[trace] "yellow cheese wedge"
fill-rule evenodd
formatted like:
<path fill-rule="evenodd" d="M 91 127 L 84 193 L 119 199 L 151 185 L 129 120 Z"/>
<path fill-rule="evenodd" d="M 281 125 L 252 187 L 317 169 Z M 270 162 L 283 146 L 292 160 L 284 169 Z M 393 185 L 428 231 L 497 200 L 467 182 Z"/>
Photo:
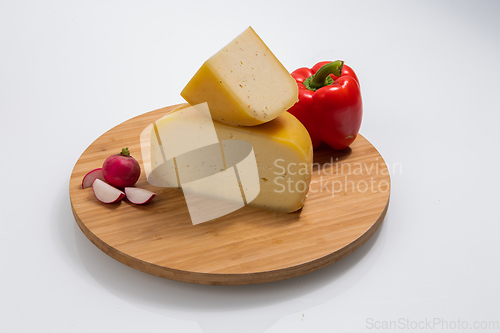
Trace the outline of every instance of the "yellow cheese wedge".
<path fill-rule="evenodd" d="M 310 137 L 304 126 L 290 113 L 286 112 L 273 120 L 262 125 L 249 127 L 233 126 L 214 121 L 213 126 L 218 140 L 223 144 L 227 140 L 242 140 L 250 143 L 253 149 L 257 166 L 260 191 L 251 197 L 251 201 L 246 203 L 251 206 L 287 213 L 299 210 L 304 204 L 311 179 L 311 170 L 313 159 L 313 151 Z M 196 148 L 190 153 L 186 153 L 185 145 L 181 148 L 173 147 L 177 141 L 167 137 L 178 139 L 182 133 L 173 133 L 179 128 L 184 126 L 182 117 L 175 115 L 182 112 L 190 105 L 184 104 L 156 122 L 155 127 L 151 134 L 151 163 L 153 170 L 147 179 L 154 178 L 157 186 L 165 186 L 176 187 L 178 182 L 182 183 L 182 178 L 201 178 L 193 173 L 200 172 L 200 167 L 204 166 L 206 175 L 214 175 L 222 171 L 224 167 L 220 162 L 216 162 L 220 151 L 210 153 L 210 156 L 203 155 L 203 145 L 214 147 L 214 137 L 210 131 L 190 133 L 184 133 L 193 141 L 188 144 Z M 197 160 L 190 163 L 181 163 L 179 157 L 172 162 L 170 157 L 174 151 L 178 154 L 197 156 Z M 213 187 L 213 196 L 218 198 L 225 189 L 220 185 L 219 189 Z M 244 193 L 248 194 L 247 189 L 242 189 Z M 192 153 L 199 150 L 199 155 Z"/>
<path fill-rule="evenodd" d="M 296 103 L 298 99 L 298 88 L 294 79 L 250 26 L 221 50 L 206 61 L 182 91 L 181 95 L 191 106 L 207 102 L 213 119 L 226 124 L 241 126 L 252 126 L 268 122 L 283 113 Z"/>

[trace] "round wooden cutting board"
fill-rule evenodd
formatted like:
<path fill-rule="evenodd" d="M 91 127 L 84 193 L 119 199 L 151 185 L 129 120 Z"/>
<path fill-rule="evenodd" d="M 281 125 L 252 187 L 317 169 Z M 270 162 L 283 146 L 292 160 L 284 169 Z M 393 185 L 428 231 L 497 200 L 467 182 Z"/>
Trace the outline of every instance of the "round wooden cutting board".
<path fill-rule="evenodd" d="M 134 205 L 126 200 L 113 204 L 103 204 L 96 199 L 91 188 L 81 189 L 81 182 L 84 175 L 90 170 L 101 167 L 103 162 L 109 155 L 118 153 L 126 146 L 142 166 L 140 135 L 145 128 L 176 107 L 172 106 L 149 112 L 131 119 L 111 129 L 96 140 L 84 151 L 73 169 L 70 182 L 70 196 L 73 214 L 79 227 L 90 241 L 109 256 L 131 267 L 150 274 L 170 279 L 193 283 L 219 285 L 238 285 L 262 283 L 286 279 L 314 271 L 344 258 L 365 243 L 375 232 L 382 223 L 388 208 L 390 192 L 390 179 L 388 167 L 376 149 L 360 134 L 348 150 L 338 152 L 325 147 L 315 151 L 311 187 L 303 209 L 291 214 L 278 213 L 246 206 L 230 214 L 202 224 L 192 225 L 183 193 L 178 189 L 154 187 L 147 182 L 144 170 L 136 186 L 150 190 L 158 194 L 153 201 L 145 205 Z"/>

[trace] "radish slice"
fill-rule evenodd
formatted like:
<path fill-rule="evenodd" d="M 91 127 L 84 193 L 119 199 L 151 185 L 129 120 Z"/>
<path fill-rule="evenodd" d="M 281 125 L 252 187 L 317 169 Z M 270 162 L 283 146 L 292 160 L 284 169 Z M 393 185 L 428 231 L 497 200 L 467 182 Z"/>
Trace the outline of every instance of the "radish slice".
<path fill-rule="evenodd" d="M 82 188 L 84 189 L 92 186 L 93 183 L 95 179 L 99 179 L 104 181 L 103 173 L 102 172 L 102 168 L 97 168 L 99 169 L 95 169 L 87 173 L 84 177 L 82 181 Z"/>
<path fill-rule="evenodd" d="M 153 199 L 156 195 L 156 194 L 150 191 L 144 189 L 133 187 L 125 187 L 124 191 L 125 191 L 126 196 L 129 201 L 135 204 L 143 204 L 147 203 Z"/>
<path fill-rule="evenodd" d="M 121 200 L 125 197 L 125 193 L 115 188 L 110 185 L 99 179 L 95 179 L 92 185 L 93 190 L 94 194 L 98 200 L 104 203 L 113 203 L 117 202 Z"/>

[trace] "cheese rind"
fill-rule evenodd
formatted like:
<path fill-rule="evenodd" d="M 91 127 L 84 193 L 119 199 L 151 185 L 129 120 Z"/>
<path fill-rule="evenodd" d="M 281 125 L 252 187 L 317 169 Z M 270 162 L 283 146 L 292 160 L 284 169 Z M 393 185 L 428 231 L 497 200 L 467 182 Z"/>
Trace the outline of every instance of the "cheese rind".
<path fill-rule="evenodd" d="M 298 101 L 298 88 L 294 79 L 250 26 L 231 42 L 205 62 L 182 91 L 181 95 L 189 104 L 194 105 L 207 102 L 213 119 L 222 123 L 238 126 L 254 126 L 270 121 L 286 111 Z"/>
<path fill-rule="evenodd" d="M 289 213 L 299 210 L 304 204 L 311 179 L 313 156 L 312 142 L 306 129 L 294 116 L 287 112 L 275 119 L 262 125 L 249 127 L 232 126 L 214 121 L 213 124 L 219 141 L 224 144 L 225 140 L 240 140 L 248 142 L 252 145 L 257 165 L 260 188 L 258 195 L 247 205 L 279 212 Z M 178 125 L 177 122 L 182 118 L 171 116 L 190 106 L 186 104 L 174 110 L 168 115 L 157 121 L 155 126 L 160 137 Z M 161 166 L 163 159 L 159 152 L 157 137 L 156 133 L 152 133 L 151 152 L 151 162 L 153 166 Z M 172 174 L 157 172 L 156 177 L 169 179 L 176 178 Z M 212 172 L 216 173 L 220 166 L 215 166 Z M 249 193 L 244 187 L 242 192 Z M 243 180 L 240 185 L 245 186 Z M 218 195 L 214 190 L 214 197 Z M 211 165 L 215 163 L 207 163 Z"/>

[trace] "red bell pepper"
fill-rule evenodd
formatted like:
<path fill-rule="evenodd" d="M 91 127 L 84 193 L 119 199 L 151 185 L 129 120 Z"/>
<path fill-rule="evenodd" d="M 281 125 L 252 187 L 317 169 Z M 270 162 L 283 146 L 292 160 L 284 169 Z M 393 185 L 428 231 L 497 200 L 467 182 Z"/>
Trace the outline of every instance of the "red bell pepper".
<path fill-rule="evenodd" d="M 333 62 L 321 62 L 310 68 L 300 68 L 291 73 L 297 82 L 299 90 L 299 98 L 297 103 L 287 111 L 296 117 L 307 128 L 312 140 L 313 148 L 317 148 L 324 142 L 334 149 L 339 150 L 347 148 L 355 139 L 361 126 L 362 114 L 362 103 L 359 82 L 355 72 L 342 61 L 338 60 Z"/>

